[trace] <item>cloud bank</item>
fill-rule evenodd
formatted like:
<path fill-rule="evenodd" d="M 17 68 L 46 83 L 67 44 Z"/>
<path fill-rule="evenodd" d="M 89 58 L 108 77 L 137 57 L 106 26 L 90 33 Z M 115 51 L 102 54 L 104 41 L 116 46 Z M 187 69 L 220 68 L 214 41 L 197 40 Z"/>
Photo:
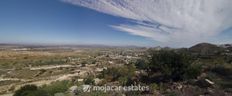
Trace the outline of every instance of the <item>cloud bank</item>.
<path fill-rule="evenodd" d="M 111 25 L 111 27 L 124 32 L 127 32 L 133 35 L 136 35 L 152 39 L 159 42 L 166 44 L 173 44 L 173 43 L 181 45 L 187 45 L 200 42 L 205 42 L 229 28 L 232 27 L 232 0 L 62 0 L 62 1 L 76 5 L 81 6 L 88 8 L 107 14 L 124 18 L 131 20 L 135 24 L 127 24 Z"/>

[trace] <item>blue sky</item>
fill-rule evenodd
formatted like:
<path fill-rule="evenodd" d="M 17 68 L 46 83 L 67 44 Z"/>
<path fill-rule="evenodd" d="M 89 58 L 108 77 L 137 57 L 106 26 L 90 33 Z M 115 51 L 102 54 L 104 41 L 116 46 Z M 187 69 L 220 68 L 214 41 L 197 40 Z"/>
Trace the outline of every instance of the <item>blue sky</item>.
<path fill-rule="evenodd" d="M 171 33 L 162 33 L 161 29 L 156 27 L 162 27 L 162 29 L 173 28 L 173 30 L 177 26 L 185 24 L 188 19 L 184 21 L 179 21 L 183 23 L 167 23 L 161 19 L 156 19 L 156 15 L 152 16 L 153 19 L 148 19 L 143 17 L 152 17 L 149 13 L 147 16 L 142 17 L 142 15 L 132 15 L 135 14 L 144 14 L 140 12 L 136 10 L 129 12 L 124 10 L 119 12 L 114 10 L 107 10 L 107 8 L 111 9 L 112 6 L 96 5 L 96 1 L 101 4 L 103 2 L 96 0 L 92 0 L 92 1 L 95 1 L 88 5 L 88 1 L 91 1 L 91 0 L 76 0 L 0 0 L 0 43 L 16 43 L 39 44 L 93 44 L 116 45 L 126 45 L 149 46 L 185 46 L 200 42 L 227 43 L 231 43 L 231 32 L 232 32 L 230 28 L 232 23 L 230 22 L 222 28 L 215 25 L 206 25 L 213 22 L 203 22 L 206 26 L 200 30 L 195 30 L 201 32 L 208 31 L 212 31 L 212 36 L 204 35 L 209 33 L 206 33 L 197 35 L 207 39 L 197 40 L 188 40 L 187 36 L 193 37 L 195 38 L 191 30 L 186 28 L 199 27 L 197 26 L 188 26 L 182 30 L 182 31 L 170 30 L 179 34 L 173 35 L 165 35 Z M 133 6 L 133 2 L 127 2 L 122 6 L 113 6 L 119 9 L 126 6 L 129 8 L 130 6 L 134 7 L 138 7 L 135 5 Z M 211 28 L 213 30 L 204 30 L 208 27 L 213 27 L 215 26 L 215 29 Z M 123 0 L 118 0 L 123 2 L 117 2 L 117 4 L 126 2 Z M 175 22 L 176 19 L 170 19 L 170 21 Z M 163 10 L 166 8 L 158 8 L 157 9 Z M 224 22 L 219 22 L 222 26 Z M 173 17 L 166 16 L 168 19 Z M 189 33 L 183 33 L 183 30 Z M 183 36 L 178 33 L 185 34 Z M 110 4 L 114 3 L 113 0 Z M 125 4 L 131 4 L 132 5 L 125 5 Z M 179 37 L 186 37 L 187 38 L 181 38 Z M 178 21 L 179 17 L 176 17 Z M 186 40 L 186 42 L 180 42 Z M 208 15 L 213 15 L 211 14 L 205 14 Z M 224 19 L 229 19 L 227 18 L 221 18 Z M 146 27 L 151 26 L 153 27 Z"/>
<path fill-rule="evenodd" d="M 129 22 L 125 19 L 104 14 L 85 8 L 65 3 L 58 0 L 1 0 L 0 3 L 0 43 L 27 43 L 32 44 L 36 43 L 43 44 L 43 43 L 48 44 L 94 44 L 117 45 L 131 45 L 150 46 L 150 43 L 154 45 L 154 41 L 141 37 L 137 36 L 133 36 L 127 33 L 118 31 L 111 28 L 109 25 L 117 24 L 123 22 Z"/>

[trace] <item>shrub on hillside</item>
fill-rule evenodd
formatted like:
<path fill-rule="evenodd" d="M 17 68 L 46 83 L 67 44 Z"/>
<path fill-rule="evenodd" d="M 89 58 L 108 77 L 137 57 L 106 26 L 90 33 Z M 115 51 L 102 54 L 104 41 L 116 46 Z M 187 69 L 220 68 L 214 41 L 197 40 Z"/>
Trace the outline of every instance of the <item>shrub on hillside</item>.
<path fill-rule="evenodd" d="M 84 84 L 94 85 L 95 83 L 94 78 L 91 76 L 88 77 L 84 79 Z"/>
<path fill-rule="evenodd" d="M 121 67 L 115 67 L 109 68 L 105 70 L 104 69 L 98 77 L 101 78 L 103 78 L 107 80 L 108 81 L 118 81 L 121 83 L 119 84 L 125 85 L 129 85 L 133 83 L 132 77 L 134 77 L 135 73 L 135 67 L 131 64 Z"/>
<path fill-rule="evenodd" d="M 47 91 L 49 95 L 54 96 L 55 93 L 61 93 L 66 92 L 69 88 L 70 86 L 71 88 L 72 83 L 69 81 L 65 81 L 67 80 L 63 81 L 59 81 L 53 82 L 51 84 L 47 85 L 44 86 L 39 89 L 46 90 Z"/>
<path fill-rule="evenodd" d="M 22 87 L 15 92 L 13 96 L 49 96 L 46 91 L 41 90 L 35 85 L 26 85 Z"/>
<path fill-rule="evenodd" d="M 198 64 L 193 64 L 195 65 L 191 64 L 193 65 L 189 66 L 184 74 L 184 79 L 191 79 L 195 78 L 201 74 L 202 67 L 201 69 L 202 66 Z"/>
<path fill-rule="evenodd" d="M 158 72 L 160 72 L 161 73 L 164 80 L 172 81 L 185 80 L 183 79 L 195 78 L 200 74 L 201 68 L 194 65 L 192 65 L 192 61 L 193 61 L 190 55 L 186 52 L 176 52 L 172 50 L 162 50 L 158 51 L 150 51 L 150 53 L 148 59 L 149 62 L 146 64 L 145 62 L 145 66 L 142 66 L 142 68 L 146 70 L 150 77 L 151 76 L 155 73 Z M 141 64 L 136 64 L 139 65 L 141 66 Z"/>
<path fill-rule="evenodd" d="M 146 69 L 148 67 L 148 63 L 143 59 L 138 59 L 135 63 L 136 68 L 141 69 Z"/>
<path fill-rule="evenodd" d="M 232 68 L 231 65 L 227 64 L 219 64 L 221 65 L 216 65 L 215 67 L 211 69 L 211 71 L 223 76 L 231 76 L 232 72 Z"/>

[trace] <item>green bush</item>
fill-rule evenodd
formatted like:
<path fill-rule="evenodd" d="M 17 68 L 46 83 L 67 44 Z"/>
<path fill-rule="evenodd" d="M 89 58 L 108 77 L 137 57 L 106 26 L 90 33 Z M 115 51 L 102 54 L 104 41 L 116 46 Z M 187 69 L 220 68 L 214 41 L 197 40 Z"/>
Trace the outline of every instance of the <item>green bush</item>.
<path fill-rule="evenodd" d="M 66 92 L 69 88 L 70 86 L 71 88 L 71 84 L 72 85 L 70 81 L 57 81 L 50 84 L 51 85 L 46 85 L 41 88 L 42 90 L 46 90 L 47 91 L 49 95 L 53 96 L 55 93 L 59 93 Z"/>
<path fill-rule="evenodd" d="M 146 69 L 148 67 L 148 63 L 144 61 L 146 60 L 142 59 L 138 59 L 135 64 L 136 68 L 139 69 Z"/>
<path fill-rule="evenodd" d="M 107 80 L 108 81 L 119 81 L 120 84 L 125 85 L 129 85 L 133 83 L 132 77 L 133 78 L 135 75 L 135 66 L 134 66 L 131 64 L 121 67 L 116 67 L 108 68 L 107 70 L 103 70 L 99 76 L 97 77 L 102 78 L 103 78 Z"/>
<path fill-rule="evenodd" d="M 232 72 L 232 68 L 231 65 L 226 64 L 228 65 L 224 64 L 224 66 L 222 63 L 221 65 L 217 65 L 213 68 L 212 69 L 211 71 L 220 75 L 225 76 L 231 76 Z"/>
<path fill-rule="evenodd" d="M 202 70 L 201 65 L 198 64 L 194 65 L 193 64 L 189 67 L 188 67 L 184 75 L 184 79 L 193 79 L 200 75 L 201 73 L 201 68 Z"/>
<path fill-rule="evenodd" d="M 84 84 L 88 84 L 93 85 L 95 82 L 93 78 L 93 77 L 90 76 L 84 79 Z"/>
<path fill-rule="evenodd" d="M 186 79 L 191 78 L 196 78 L 198 74 L 199 76 L 200 70 L 202 68 L 194 66 L 193 67 L 192 62 L 191 55 L 185 52 L 176 52 L 172 50 L 162 50 L 158 51 L 153 51 L 150 53 L 150 57 L 148 61 L 149 61 L 148 66 L 145 68 L 149 75 L 151 75 L 157 72 L 158 72 L 162 73 L 163 77 L 164 80 L 173 81 L 177 81 Z M 187 75 L 191 75 L 192 76 L 187 76 Z"/>
<path fill-rule="evenodd" d="M 47 92 L 39 89 L 36 85 L 26 85 L 20 88 L 20 89 L 15 92 L 13 96 L 49 96 Z"/>

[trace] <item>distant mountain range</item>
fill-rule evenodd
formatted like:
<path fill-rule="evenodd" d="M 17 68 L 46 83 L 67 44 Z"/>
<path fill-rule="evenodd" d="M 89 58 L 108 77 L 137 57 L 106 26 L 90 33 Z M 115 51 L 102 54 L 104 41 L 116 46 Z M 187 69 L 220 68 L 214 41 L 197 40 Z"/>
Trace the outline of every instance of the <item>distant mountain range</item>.
<path fill-rule="evenodd" d="M 37 44 L 10 44 L 0 43 L 0 49 L 1 47 L 4 48 L 144 48 L 142 47 L 130 45 L 120 46 L 102 45 L 98 44 L 86 45 L 53 45 L 41 44 L 35 45 Z"/>
<path fill-rule="evenodd" d="M 113 48 L 117 47 L 130 48 L 142 48 L 138 46 L 132 46 L 134 45 L 128 46 L 130 45 L 126 46 L 118 46 L 102 45 L 97 45 L 99 44 L 91 45 L 48 45 L 38 44 L 40 45 L 32 44 L 14 44 L 0 43 L 0 47 L 14 47 L 21 48 L 19 47 L 35 48 L 43 48 L 50 47 L 48 48 L 52 47 L 50 48 L 54 47 L 58 47 L 63 48 L 61 47 L 74 48 Z M 222 44 L 218 45 L 209 43 L 200 43 L 198 44 L 197 44 L 189 48 L 188 49 L 192 51 L 207 50 L 220 50 L 226 48 L 226 49 L 230 49 L 232 48 L 232 44 Z M 154 47 L 157 48 L 162 49 L 162 47 Z M 170 48 L 169 46 L 168 48 Z"/>

